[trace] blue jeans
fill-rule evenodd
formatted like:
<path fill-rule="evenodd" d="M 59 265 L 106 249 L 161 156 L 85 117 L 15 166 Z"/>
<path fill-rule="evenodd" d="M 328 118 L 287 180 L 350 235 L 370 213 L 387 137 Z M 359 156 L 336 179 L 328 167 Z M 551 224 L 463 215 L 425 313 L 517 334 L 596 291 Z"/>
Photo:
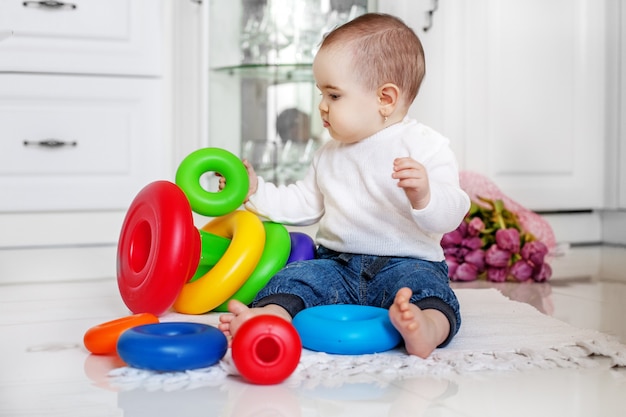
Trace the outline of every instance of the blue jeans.
<path fill-rule="evenodd" d="M 449 320 L 451 330 L 449 336 L 441 346 L 445 346 L 459 330 L 461 322 L 459 302 L 449 285 L 448 270 L 445 261 L 433 262 L 410 258 L 351 254 L 336 252 L 320 246 L 315 259 L 290 263 L 273 277 L 270 281 L 257 295 L 251 306 L 259 307 L 271 304 L 279 305 L 284 308 L 293 316 L 303 309 L 320 305 L 337 304 L 352 304 L 376 306 L 388 309 L 392 304 L 398 290 L 404 287 L 412 288 L 413 293 L 410 302 L 423 309 L 435 309 L 441 311 Z"/>

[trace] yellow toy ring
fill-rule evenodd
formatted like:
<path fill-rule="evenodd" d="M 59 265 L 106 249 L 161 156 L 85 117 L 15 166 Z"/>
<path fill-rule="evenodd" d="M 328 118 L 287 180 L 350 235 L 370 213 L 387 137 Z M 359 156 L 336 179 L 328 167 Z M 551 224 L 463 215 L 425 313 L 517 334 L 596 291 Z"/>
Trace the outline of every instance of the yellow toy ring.
<path fill-rule="evenodd" d="M 264 249 L 263 253 L 255 269 L 242 286 L 226 301 L 214 309 L 214 311 L 223 312 L 228 311 L 227 304 L 230 299 L 235 299 L 245 304 L 250 304 L 261 289 L 266 286 L 270 279 L 281 269 L 286 265 L 291 249 L 291 242 L 290 235 L 286 228 L 280 223 L 267 222 L 263 222 L 266 238 Z"/>
<path fill-rule="evenodd" d="M 203 230 L 232 240 L 228 248 L 218 263 L 199 279 L 184 285 L 174 305 L 176 311 L 186 314 L 203 314 L 217 307 L 229 298 L 240 288 L 256 267 L 264 249 L 265 241 L 265 229 L 258 217 L 248 211 L 235 211 L 227 215 L 216 218 L 204 226 Z"/>

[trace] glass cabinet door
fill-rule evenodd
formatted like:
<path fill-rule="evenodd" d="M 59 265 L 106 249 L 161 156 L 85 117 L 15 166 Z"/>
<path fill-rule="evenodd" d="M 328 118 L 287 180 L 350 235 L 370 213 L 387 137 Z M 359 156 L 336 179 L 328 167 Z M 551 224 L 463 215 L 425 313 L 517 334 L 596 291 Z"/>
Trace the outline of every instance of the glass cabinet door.
<path fill-rule="evenodd" d="M 372 0 L 239 0 L 233 1 L 211 0 L 209 12 L 209 136 L 210 145 L 221 147 L 250 160 L 259 175 L 278 184 L 293 183 L 302 177 L 315 151 L 327 138 L 317 113 L 318 95 L 312 75 L 311 64 L 323 35 L 339 25 L 376 7 Z"/>

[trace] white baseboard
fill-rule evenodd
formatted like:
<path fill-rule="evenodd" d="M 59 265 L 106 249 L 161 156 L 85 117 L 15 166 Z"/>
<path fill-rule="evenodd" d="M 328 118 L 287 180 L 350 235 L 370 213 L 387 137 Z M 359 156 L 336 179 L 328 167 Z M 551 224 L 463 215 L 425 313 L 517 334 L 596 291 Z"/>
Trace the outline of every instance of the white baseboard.
<path fill-rule="evenodd" d="M 119 226 L 123 217 L 123 213 L 111 213 L 95 218 L 87 214 L 77 214 L 67 217 L 61 216 L 46 224 L 52 229 L 45 230 L 37 240 L 39 244 L 50 244 L 51 240 L 62 241 L 61 245 L 43 246 L 15 246 L 15 238 L 11 239 L 12 246 L 6 247 L 9 242 L 0 238 L 0 284 L 81 280 L 109 278 L 116 279 L 116 251 Z M 626 244 L 626 212 L 551 213 L 542 215 L 553 227 L 557 242 L 571 244 L 586 244 L 603 243 Z M 304 228 L 289 227 L 289 231 L 300 231 L 314 236 L 317 225 Z M 22 225 L 31 224 L 28 217 L 21 217 Z M 91 228 L 92 234 L 77 230 L 83 227 Z M 101 244 L 84 243 L 91 240 L 107 241 Z M 21 229 L 13 223 L 10 227 Z M 77 245 L 76 240 L 82 240 Z"/>
<path fill-rule="evenodd" d="M 35 282 L 46 282 L 109 278 L 116 278 L 116 247 L 125 213 L 121 211 L 87 212 L 0 213 L 0 284 Z"/>
<path fill-rule="evenodd" d="M 572 212 L 541 214 L 545 218 L 552 227 L 556 237 L 557 243 L 580 244 L 588 244 L 599 243 L 603 241 L 601 216 L 599 212 L 592 211 L 588 212 Z"/>
<path fill-rule="evenodd" d="M 84 280 L 108 278 L 115 279 L 116 275 L 116 245 L 106 246 L 58 247 L 7 249 L 0 250 L 0 284 L 66 281 Z"/>
<path fill-rule="evenodd" d="M 601 213 L 602 223 L 602 232 L 603 242 L 611 244 L 626 245 L 626 211 L 604 211 Z"/>

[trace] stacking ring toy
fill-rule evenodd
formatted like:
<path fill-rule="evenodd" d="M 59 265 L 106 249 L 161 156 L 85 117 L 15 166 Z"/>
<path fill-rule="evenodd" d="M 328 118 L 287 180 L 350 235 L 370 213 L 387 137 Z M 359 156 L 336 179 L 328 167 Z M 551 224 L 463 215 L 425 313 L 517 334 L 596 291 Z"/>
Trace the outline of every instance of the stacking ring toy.
<path fill-rule="evenodd" d="M 387 309 L 377 307 L 358 305 L 325 305 L 304 309 L 293 318 L 293 324 L 299 333 L 304 347 L 311 350 L 335 354 L 355 355 L 387 351 L 397 346 L 401 340 L 401 336 L 390 321 Z"/>
<path fill-rule="evenodd" d="M 299 362 L 302 350 L 302 345 L 297 332 L 291 324 L 280 317 L 268 315 L 260 315 L 245 321 L 239 328 L 232 341 L 232 356 L 234 364 L 244 379 L 255 384 L 266 385 L 280 383 L 292 374 Z"/>
<path fill-rule="evenodd" d="M 254 270 L 263 252 L 265 243 L 265 231 L 262 223 L 256 215 L 246 211 L 235 211 L 227 215 L 213 219 L 201 229 L 219 236 L 232 239 L 228 248 L 216 265 L 200 278 L 183 286 L 174 304 L 174 309 L 180 313 L 189 314 L 203 314 L 213 309 L 223 303 L 239 289 Z"/>
<path fill-rule="evenodd" d="M 193 210 L 200 214 L 211 217 L 218 217 L 229 213 L 237 209 L 244 202 L 249 190 L 249 181 L 247 171 L 240 159 L 233 154 L 223 149 L 217 148 L 203 148 L 195 151 L 188 155 L 179 165 L 176 175 L 176 183 L 185 193 Z M 209 192 L 200 185 L 200 177 L 207 172 L 217 172 L 225 178 L 227 184 L 220 192 Z"/>
<path fill-rule="evenodd" d="M 314 259 L 316 249 L 315 244 L 312 238 L 307 234 L 299 232 L 290 232 L 291 248 L 291 252 L 287 261 L 287 263 L 295 262 L 296 261 Z"/>
<path fill-rule="evenodd" d="M 149 324 L 132 328 L 124 332 L 119 338 L 117 348 L 120 357 L 130 366 L 135 368 L 166 372 L 171 371 L 181 371 L 208 367 L 218 362 L 226 353 L 228 346 L 227 339 L 221 331 L 214 327 L 198 323 L 169 322 L 165 323 Z"/>
<path fill-rule="evenodd" d="M 180 188 L 169 181 L 156 181 L 143 188 L 134 199 L 125 217 L 117 250 L 117 279 L 121 297 L 128 308 L 134 313 L 148 312 L 159 316 L 171 307 L 183 286 L 192 276 L 200 263 L 216 264 L 231 242 L 224 238 L 199 231 L 195 228 L 189 202 Z"/>
<path fill-rule="evenodd" d="M 231 298 L 213 310 L 223 312 L 228 311 L 227 304 L 230 299 L 235 299 L 247 305 L 251 303 L 257 294 L 279 270 L 285 266 L 291 247 L 289 233 L 282 224 L 270 222 L 263 222 L 266 237 L 264 249 L 261 257 L 255 269 L 242 286 L 235 293 Z"/>
<path fill-rule="evenodd" d="M 91 328 L 85 333 L 83 340 L 85 346 L 92 354 L 111 354 L 116 352 L 117 341 L 122 333 L 130 328 L 146 324 L 156 323 L 160 322 L 155 315 L 148 313 L 141 313 L 106 322 Z"/>
<path fill-rule="evenodd" d="M 158 181 L 150 184 L 142 189 L 131 204 L 124 221 L 118 246 L 117 259 L 118 285 L 123 301 L 133 313 L 148 312 L 159 315 L 166 311 L 173 303 L 181 288 L 194 272 L 200 256 L 200 237 L 193 225 L 193 219 L 189 204 L 179 187 L 167 181 Z"/>

